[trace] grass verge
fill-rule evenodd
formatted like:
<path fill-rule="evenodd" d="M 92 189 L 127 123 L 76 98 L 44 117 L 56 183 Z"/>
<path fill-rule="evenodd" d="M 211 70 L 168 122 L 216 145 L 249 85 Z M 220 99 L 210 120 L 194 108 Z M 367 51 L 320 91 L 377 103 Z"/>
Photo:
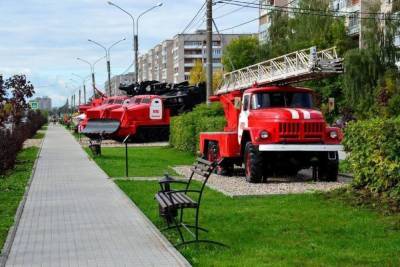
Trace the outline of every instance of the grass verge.
<path fill-rule="evenodd" d="M 202 226 L 208 228 L 210 232 L 201 236 L 228 244 L 232 248 L 226 249 L 210 246 L 190 246 L 180 249 L 181 253 L 195 266 L 379 266 L 400 266 L 400 243 L 399 216 L 387 216 L 362 208 L 352 207 L 337 199 L 320 194 L 285 195 L 260 198 L 261 197 L 230 198 L 210 189 L 206 189 L 200 213 L 200 222 Z M 160 189 L 156 182 L 142 181 L 130 181 L 116 180 L 118 185 L 139 207 L 157 227 L 162 228 L 164 224 L 158 216 L 158 208 L 153 195 Z M 177 243 L 177 235 L 173 234 L 166 235 L 173 243 Z M 192 214 L 188 214 L 188 218 L 193 219 Z"/>
<path fill-rule="evenodd" d="M 27 183 L 31 175 L 32 169 L 39 150 L 37 147 L 29 147 L 31 148 L 24 149 L 17 155 L 17 162 L 13 170 L 12 170 L 7 174 L 0 177 L 0 248 L 2 248 L 6 239 L 9 229 L 14 224 L 14 217 L 17 209 L 26 189 Z"/>
<path fill-rule="evenodd" d="M 38 131 L 31 139 L 43 139 L 45 135 L 45 132 Z"/>
<path fill-rule="evenodd" d="M 162 176 L 166 171 L 170 174 L 177 175 L 171 167 L 178 165 L 191 165 L 194 161 L 194 156 L 190 153 L 183 152 L 169 147 L 128 147 L 129 171 L 129 176 L 140 177 Z M 111 177 L 121 177 L 125 176 L 125 147 L 113 147 L 115 148 L 102 147 L 102 155 L 94 158 L 89 148 L 84 149 L 106 173 Z"/>

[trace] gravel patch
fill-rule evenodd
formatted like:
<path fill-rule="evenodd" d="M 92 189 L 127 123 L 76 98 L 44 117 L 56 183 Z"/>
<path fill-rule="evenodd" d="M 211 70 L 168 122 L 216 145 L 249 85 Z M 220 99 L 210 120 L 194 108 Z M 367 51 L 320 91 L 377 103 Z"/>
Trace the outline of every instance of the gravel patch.
<path fill-rule="evenodd" d="M 348 184 L 348 180 L 340 180 L 337 182 L 315 182 L 310 180 L 307 172 L 300 173 L 296 178 L 271 178 L 268 183 L 263 183 L 253 184 L 246 181 L 244 176 L 240 173 L 240 169 L 235 176 L 230 177 L 213 174 L 210 177 L 208 181 L 207 186 L 224 194 L 230 197 L 251 196 L 273 195 L 286 194 L 291 194 L 310 193 L 318 191 L 324 191 L 324 192 L 339 188 L 344 187 Z M 177 166 L 172 168 L 179 174 L 183 176 L 187 177 L 191 174 L 190 167 L 192 166 Z M 199 180 L 203 180 L 195 174 L 194 179 Z"/>
<path fill-rule="evenodd" d="M 169 146 L 169 142 L 153 142 L 149 143 L 128 143 L 128 147 L 162 147 Z M 125 144 L 123 144 L 113 140 L 103 140 L 101 144 L 103 148 L 104 147 L 125 147 Z M 79 142 L 82 146 L 87 147 L 89 146 L 90 142 L 89 143 L 89 138 L 85 137 L 82 136 Z"/>

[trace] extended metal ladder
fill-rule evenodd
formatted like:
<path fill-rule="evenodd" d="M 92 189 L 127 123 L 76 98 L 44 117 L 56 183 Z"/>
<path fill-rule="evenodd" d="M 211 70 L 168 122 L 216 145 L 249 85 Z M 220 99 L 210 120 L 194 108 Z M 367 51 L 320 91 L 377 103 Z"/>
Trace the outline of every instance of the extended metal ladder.
<path fill-rule="evenodd" d="M 316 46 L 311 48 L 298 51 L 275 58 L 225 74 L 222 86 L 216 92 L 217 95 L 249 88 L 256 83 L 259 85 L 276 84 L 287 84 L 310 80 L 315 80 L 338 74 L 343 72 L 343 59 L 338 57 L 336 51 L 335 47 L 320 51 L 317 51 Z"/>

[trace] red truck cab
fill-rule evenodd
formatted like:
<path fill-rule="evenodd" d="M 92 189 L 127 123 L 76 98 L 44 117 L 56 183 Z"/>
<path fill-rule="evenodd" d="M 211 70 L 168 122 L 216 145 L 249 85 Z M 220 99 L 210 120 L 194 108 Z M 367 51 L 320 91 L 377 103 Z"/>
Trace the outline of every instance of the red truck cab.
<path fill-rule="evenodd" d="M 272 176 L 279 175 L 296 175 L 300 169 L 315 167 L 320 180 L 336 181 L 338 173 L 338 151 L 343 149 L 340 144 L 343 135 L 340 129 L 328 126 L 321 112 L 313 107 L 312 98 L 313 91 L 309 89 L 289 86 L 270 86 L 260 87 L 256 86 L 246 90 L 239 90 L 211 97 L 211 101 L 220 101 L 224 109 L 227 122 L 224 132 L 200 133 L 200 151 L 204 157 L 211 161 L 219 161 L 218 171 L 222 174 L 231 174 L 234 164 L 239 165 L 244 164 L 246 177 L 249 182 L 260 182 Z"/>

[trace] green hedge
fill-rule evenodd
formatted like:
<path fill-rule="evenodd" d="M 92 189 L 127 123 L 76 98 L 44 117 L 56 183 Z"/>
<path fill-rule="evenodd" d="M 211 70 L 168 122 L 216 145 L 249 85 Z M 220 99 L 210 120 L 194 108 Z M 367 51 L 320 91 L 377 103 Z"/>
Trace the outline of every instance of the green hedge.
<path fill-rule="evenodd" d="M 400 200 L 400 117 L 391 119 L 374 119 L 352 123 L 348 127 L 345 132 L 345 137 L 344 144 L 347 150 L 351 152 L 348 160 L 354 176 L 353 187 L 366 189 L 372 192 L 382 193 L 389 197 L 393 197 Z"/>
<path fill-rule="evenodd" d="M 172 118 L 170 128 L 170 144 L 178 150 L 189 151 L 195 153 L 198 151 L 199 143 L 199 133 L 207 131 L 222 131 L 226 123 L 223 110 L 219 103 L 213 103 L 209 106 L 203 104 L 199 105 L 191 112 L 186 113 L 176 117 Z"/>

